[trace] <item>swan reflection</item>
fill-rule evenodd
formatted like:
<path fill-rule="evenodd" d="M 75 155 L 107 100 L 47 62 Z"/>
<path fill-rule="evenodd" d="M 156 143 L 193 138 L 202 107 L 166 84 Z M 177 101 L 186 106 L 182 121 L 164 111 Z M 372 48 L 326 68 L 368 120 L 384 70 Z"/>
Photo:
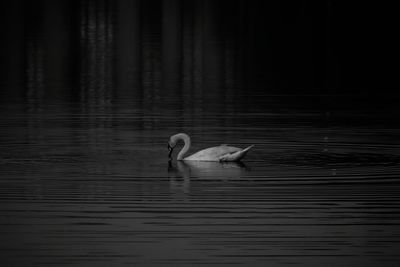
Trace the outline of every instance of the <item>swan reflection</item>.
<path fill-rule="evenodd" d="M 242 179 L 243 175 L 250 170 L 243 162 L 228 162 L 224 163 L 216 162 L 194 161 L 178 161 L 174 163 L 171 161 L 169 161 L 168 168 L 168 173 L 171 191 L 177 192 L 178 191 L 183 192 L 186 194 L 190 193 L 190 182 L 201 180 L 235 180 Z"/>

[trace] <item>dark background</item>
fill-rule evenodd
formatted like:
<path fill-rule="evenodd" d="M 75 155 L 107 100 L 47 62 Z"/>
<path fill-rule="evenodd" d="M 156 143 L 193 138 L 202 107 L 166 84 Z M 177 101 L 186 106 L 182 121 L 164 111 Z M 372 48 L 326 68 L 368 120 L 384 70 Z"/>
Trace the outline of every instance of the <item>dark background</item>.
<path fill-rule="evenodd" d="M 1 29 L 2 33 L 0 71 L 1 95 L 4 102 L 31 99 L 42 101 L 59 99 L 67 101 L 85 101 L 91 98 L 137 98 L 188 94 L 194 97 L 218 99 L 228 94 L 253 94 L 262 92 L 268 94 L 356 94 L 391 97 L 398 94 L 393 90 L 399 87 L 398 71 L 399 53 L 398 29 L 399 17 L 394 4 L 339 1 L 277 1 L 207 0 L 185 1 L 176 0 L 94 1 L 47 0 L 29 1 L 2 1 Z"/>

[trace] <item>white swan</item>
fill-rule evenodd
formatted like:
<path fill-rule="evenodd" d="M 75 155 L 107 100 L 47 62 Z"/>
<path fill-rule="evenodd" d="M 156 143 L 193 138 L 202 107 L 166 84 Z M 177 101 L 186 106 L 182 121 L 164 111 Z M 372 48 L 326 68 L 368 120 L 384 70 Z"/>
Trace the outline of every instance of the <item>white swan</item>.
<path fill-rule="evenodd" d="M 172 152 L 176 145 L 179 140 L 183 140 L 184 146 L 180 152 L 178 153 L 177 160 L 194 161 L 217 161 L 221 162 L 228 161 L 239 161 L 245 156 L 248 151 L 252 146 L 250 146 L 244 149 L 239 148 L 230 146 L 224 144 L 219 146 L 213 147 L 208 148 L 197 152 L 190 156 L 184 157 L 190 148 L 191 144 L 190 138 L 187 134 L 183 133 L 179 133 L 170 137 L 168 144 L 169 154 L 170 159 Z"/>

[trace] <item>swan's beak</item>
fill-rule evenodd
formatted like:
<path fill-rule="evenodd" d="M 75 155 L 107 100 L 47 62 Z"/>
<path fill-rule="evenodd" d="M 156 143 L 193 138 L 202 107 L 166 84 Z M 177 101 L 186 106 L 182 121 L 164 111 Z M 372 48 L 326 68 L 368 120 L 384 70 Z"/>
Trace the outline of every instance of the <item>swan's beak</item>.
<path fill-rule="evenodd" d="M 169 142 L 168 144 L 168 148 L 169 152 L 168 156 L 170 159 L 173 151 L 173 146 L 172 148 Z"/>

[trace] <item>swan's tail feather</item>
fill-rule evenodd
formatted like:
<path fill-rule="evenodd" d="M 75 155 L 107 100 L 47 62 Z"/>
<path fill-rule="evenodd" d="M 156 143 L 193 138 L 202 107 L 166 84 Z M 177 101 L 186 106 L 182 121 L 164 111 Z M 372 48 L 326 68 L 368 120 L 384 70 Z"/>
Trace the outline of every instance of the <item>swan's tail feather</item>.
<path fill-rule="evenodd" d="M 254 148 L 254 145 L 250 145 L 250 146 L 242 150 L 241 152 L 246 152 L 252 148 L 253 146 Z"/>
<path fill-rule="evenodd" d="M 254 145 L 252 145 L 244 149 L 233 153 L 229 153 L 224 155 L 219 158 L 219 161 L 239 161 L 243 158 L 244 158 L 247 153 Z"/>

